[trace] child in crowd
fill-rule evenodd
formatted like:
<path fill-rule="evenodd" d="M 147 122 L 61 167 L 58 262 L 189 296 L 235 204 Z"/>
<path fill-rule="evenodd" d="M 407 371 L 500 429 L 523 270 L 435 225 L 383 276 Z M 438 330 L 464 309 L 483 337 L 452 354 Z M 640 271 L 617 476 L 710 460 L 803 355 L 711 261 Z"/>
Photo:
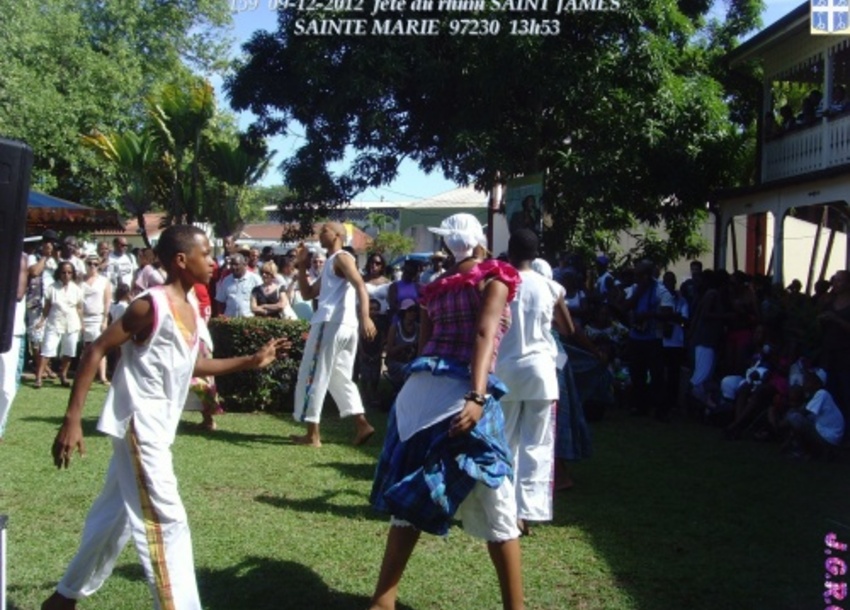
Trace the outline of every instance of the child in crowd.
<path fill-rule="evenodd" d="M 114 296 L 114 302 L 110 307 L 108 315 L 109 317 L 109 324 L 112 324 L 123 316 L 130 304 L 131 300 L 131 290 L 129 286 L 122 283 L 117 286 Z"/>
<path fill-rule="evenodd" d="M 785 420 L 791 432 L 790 442 L 793 451 L 792 456 L 796 458 L 805 458 L 811 456 L 818 456 L 841 443 L 844 435 L 845 423 L 843 415 L 829 392 L 825 389 L 827 374 L 823 369 L 815 368 L 808 371 L 805 376 L 804 390 L 809 398 L 804 408 L 789 411 Z"/>
<path fill-rule="evenodd" d="M 413 299 L 404 299 L 399 306 L 399 319 L 391 324 L 387 339 L 386 352 L 387 374 L 396 391 L 404 385 L 407 365 L 416 357 L 419 344 L 419 319 L 420 315 L 419 308 Z"/>
<path fill-rule="evenodd" d="M 120 347 L 122 352 L 97 428 L 112 437 L 113 452 L 103 490 L 88 514 L 79 550 L 53 594 L 42 605 L 42 610 L 74 610 L 78 600 L 97 592 L 111 572 L 124 545 L 132 536 L 158 609 L 201 610 L 194 570 L 190 534 L 186 513 L 179 496 L 170 447 L 174 439 L 192 376 L 223 374 L 267 366 L 274 361 L 277 351 L 286 347 L 286 340 L 271 341 L 254 355 L 225 359 L 198 358 L 199 338 L 204 324 L 189 293 L 196 282 L 208 282 L 213 268 L 209 241 L 200 229 L 185 224 L 166 228 L 157 245 L 157 253 L 167 271 L 166 284 L 146 291 L 130 304 L 125 313 L 91 344 L 82 357 L 63 422 L 51 449 L 54 463 L 59 469 L 68 467 L 75 448 L 83 456 L 82 411 L 100 360 L 109 350 Z"/>

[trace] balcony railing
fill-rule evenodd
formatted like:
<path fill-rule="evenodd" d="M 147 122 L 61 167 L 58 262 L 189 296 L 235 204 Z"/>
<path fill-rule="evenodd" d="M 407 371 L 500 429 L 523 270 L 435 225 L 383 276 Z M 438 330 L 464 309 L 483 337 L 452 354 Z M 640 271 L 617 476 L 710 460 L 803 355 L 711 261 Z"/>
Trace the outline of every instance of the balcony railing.
<path fill-rule="evenodd" d="M 850 113 L 836 117 L 819 119 L 815 124 L 785 133 L 777 138 L 766 141 L 763 150 L 762 179 L 766 182 L 796 176 L 840 165 L 850 164 Z"/>

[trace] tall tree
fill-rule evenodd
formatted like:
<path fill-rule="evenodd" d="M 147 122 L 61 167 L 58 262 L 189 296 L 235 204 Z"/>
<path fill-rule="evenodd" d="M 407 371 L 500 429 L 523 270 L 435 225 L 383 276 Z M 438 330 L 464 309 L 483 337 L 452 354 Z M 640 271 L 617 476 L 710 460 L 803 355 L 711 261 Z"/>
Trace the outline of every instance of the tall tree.
<path fill-rule="evenodd" d="M 33 187 L 77 201 L 106 205 L 116 194 L 91 151 L 79 146 L 79 134 L 96 131 L 115 133 L 137 128 L 145 121 L 145 98 L 161 83 L 190 68 L 208 71 L 220 69 L 228 42 L 221 29 L 231 22 L 227 3 L 222 0 L 135 0 L 131 2 L 104 2 L 100 0 L 19 0 L 3 3 L 0 18 L 0 134 L 25 141 L 34 149 Z"/>
<path fill-rule="evenodd" d="M 136 218 L 144 243 L 150 248 L 150 242 L 146 230 L 144 215 L 153 209 L 157 202 L 164 200 L 168 195 L 170 180 L 170 173 L 162 148 L 156 139 L 148 130 L 139 134 L 129 131 L 124 133 L 108 134 L 97 133 L 83 137 L 83 144 L 96 152 L 99 158 L 107 162 L 111 168 L 120 197 L 120 203 L 124 211 Z"/>
<path fill-rule="evenodd" d="M 634 0 L 608 12 L 572 12 L 556 16 L 558 35 L 511 36 L 517 14 L 494 10 L 493 3 L 471 17 L 499 23 L 499 35 L 476 37 L 448 34 L 452 14 L 438 10 L 400 13 L 401 18 L 438 19 L 443 33 L 438 36 L 303 36 L 295 33 L 309 16 L 292 9 L 280 11 L 277 32 L 256 34 L 246 46 L 248 61 L 227 84 L 235 109 L 251 109 L 265 134 L 282 133 L 293 123 L 303 126 L 305 143 L 284 166 L 287 184 L 298 194 L 308 216 L 318 214 L 316 201 L 338 206 L 365 188 L 392 181 L 403 158 L 412 158 L 425 171 L 440 170 L 447 179 L 490 188 L 498 174 L 502 179 L 546 170 L 546 197 L 550 223 L 558 240 L 579 230 L 586 235 L 623 228 L 636 221 L 657 225 L 663 221 L 670 233 L 669 248 L 683 249 L 708 195 L 730 172 L 729 148 L 742 137 L 740 125 L 752 120 L 752 109 L 727 97 L 728 89 L 720 79 L 722 56 L 741 35 L 757 25 L 760 0 L 731 0 L 724 21 L 706 21 L 710 3 L 703 0 Z M 327 168 L 352 148 L 359 151 L 349 169 L 341 175 L 331 175 Z"/>

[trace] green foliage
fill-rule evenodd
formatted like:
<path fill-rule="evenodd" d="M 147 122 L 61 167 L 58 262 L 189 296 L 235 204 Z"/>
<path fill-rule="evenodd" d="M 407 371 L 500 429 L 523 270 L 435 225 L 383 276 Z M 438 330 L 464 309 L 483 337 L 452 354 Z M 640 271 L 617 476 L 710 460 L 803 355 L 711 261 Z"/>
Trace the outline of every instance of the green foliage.
<path fill-rule="evenodd" d="M 208 325 L 215 347 L 214 357 L 221 358 L 253 354 L 269 340 L 282 337 L 290 338 L 291 345 L 285 358 L 280 359 L 267 368 L 218 377 L 215 382 L 222 397 L 226 410 L 246 412 L 263 410 L 274 411 L 291 410 L 292 397 L 309 327 L 307 322 L 264 318 L 241 318 L 235 319 L 213 318 Z"/>
<path fill-rule="evenodd" d="M 104 207 L 123 195 L 89 149 L 80 146 L 79 133 L 119 133 L 138 128 L 147 112 L 143 101 L 160 83 L 189 72 L 183 61 L 207 72 L 222 69 L 229 42 L 220 29 L 231 20 L 226 1 L 198 0 L 111 2 L 92 0 L 17 0 L 4 3 L 0 15 L 0 36 L 3 52 L 0 56 L 0 132 L 3 136 L 23 140 L 35 150 L 32 187 L 73 200 Z"/>
<path fill-rule="evenodd" d="M 791 462 L 780 454 L 778 443 L 722 441 L 717 429 L 680 418 L 663 425 L 637 420 L 616 409 L 593 427 L 594 456 L 570 466 L 576 489 L 555 494 L 553 522 L 533 527 L 533 535 L 521 540 L 525 602 L 529 610 L 740 610 L 748 607 L 775 610 L 824 609 L 824 535 L 835 531 L 841 543 L 850 541 L 846 515 L 850 513 L 850 464 L 845 450 L 838 462 Z M 362 447 L 351 446 L 352 424 L 326 410 L 322 425 L 323 447 L 317 451 L 287 443 L 287 435 L 303 433 L 303 425 L 275 414 L 227 414 L 217 418 L 217 432 L 201 431 L 199 413 L 186 413 L 172 448 L 180 493 L 191 523 L 194 558 L 204 610 L 348 610 L 368 607 L 386 542 L 388 519 L 372 510 L 367 502 L 388 416 L 373 411 L 367 415 L 377 431 L 373 441 Z M 49 383 L 35 391 L 25 380 L 11 411 L 0 460 L 3 514 L 10 515 L 6 534 L 8 609 L 35 610 L 50 595 L 76 550 L 87 511 L 101 489 L 112 453 L 112 439 L 96 432 L 97 416 L 106 392 L 96 384 L 90 393 L 83 420 L 87 458 L 74 457 L 68 471 L 56 472 L 48 454 L 68 399 L 68 389 Z M 501 608 L 497 579 L 484 544 L 454 527 L 447 539 L 422 535 L 401 582 L 399 608 L 469 610 Z M 132 543 L 119 557 L 112 577 L 84 603 L 86 610 L 142 610 L 152 608 L 151 595 Z"/>
<path fill-rule="evenodd" d="M 635 0 L 609 12 L 577 12 L 561 17 L 558 36 L 508 36 L 512 15 L 487 9 L 474 16 L 501 23 L 501 35 L 476 38 L 461 36 L 409 37 L 294 36 L 295 10 L 280 10 L 277 33 L 257 33 L 246 46 L 250 59 L 227 84 L 235 109 L 253 111 L 264 134 L 282 133 L 292 121 L 304 126 L 305 143 L 285 165 L 286 181 L 297 195 L 293 203 L 313 215 L 320 201 L 331 207 L 345 204 L 356 192 L 395 179 L 400 159 L 411 158 L 425 171 L 440 170 L 447 179 L 489 189 L 498 175 L 501 180 L 546 170 L 546 206 L 553 225 L 547 236 L 549 252 L 564 247 L 563 239 L 581 230 L 586 236 L 619 231 L 637 222 L 654 226 L 664 224 L 680 249 L 697 211 L 703 209 L 713 188 L 732 185 L 724 180 L 735 166 L 727 142 L 739 140 L 740 128 L 753 122 L 756 112 L 750 97 L 753 80 L 724 77 L 723 55 L 737 44 L 737 38 L 756 27 L 760 0 L 734 0 L 727 5 L 726 20 L 706 23 L 710 2 Z M 352 149 L 358 152 L 346 172 L 335 176 L 327 169 Z M 399 17 L 434 18 L 446 25 L 447 14 L 438 10 L 400 13 Z"/>
<path fill-rule="evenodd" d="M 408 253 L 413 250 L 415 244 L 414 239 L 396 232 L 386 231 L 378 234 L 373 241 L 369 251 L 381 253 L 388 262 L 399 255 Z"/>
<path fill-rule="evenodd" d="M 261 179 L 269 163 L 270 155 L 262 138 L 237 132 L 229 120 L 216 120 L 214 91 L 210 83 L 196 76 L 173 80 L 148 99 L 147 121 L 137 130 L 105 134 L 98 132 L 82 138 L 83 145 L 95 151 L 115 180 L 123 209 L 141 221 L 143 214 L 153 209 L 166 210 L 165 223 L 210 221 L 218 234 L 235 234 L 244 223 L 243 212 L 251 210 L 250 200 L 246 195 L 248 187 Z"/>

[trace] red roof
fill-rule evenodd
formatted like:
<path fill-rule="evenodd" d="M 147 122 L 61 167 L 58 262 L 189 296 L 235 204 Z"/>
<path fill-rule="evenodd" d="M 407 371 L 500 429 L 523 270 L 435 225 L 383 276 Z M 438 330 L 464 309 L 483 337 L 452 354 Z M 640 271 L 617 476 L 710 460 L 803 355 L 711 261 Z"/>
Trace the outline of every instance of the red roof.
<path fill-rule="evenodd" d="M 253 241 L 281 241 L 284 227 L 281 223 L 269 222 L 253 223 L 245 225 L 236 240 L 243 243 L 249 243 Z M 353 228 L 351 244 L 356 252 L 365 252 L 371 244 L 373 239 L 355 225 Z M 155 237 L 161 232 L 160 225 L 161 220 L 165 217 L 165 213 L 146 213 L 144 217 L 146 231 L 149 237 Z M 103 231 L 103 235 L 118 235 L 133 236 L 138 235 L 138 223 L 135 217 L 127 220 L 123 231 Z M 307 241 L 318 241 L 318 234 L 322 223 L 316 223 L 314 227 L 313 236 Z"/>

